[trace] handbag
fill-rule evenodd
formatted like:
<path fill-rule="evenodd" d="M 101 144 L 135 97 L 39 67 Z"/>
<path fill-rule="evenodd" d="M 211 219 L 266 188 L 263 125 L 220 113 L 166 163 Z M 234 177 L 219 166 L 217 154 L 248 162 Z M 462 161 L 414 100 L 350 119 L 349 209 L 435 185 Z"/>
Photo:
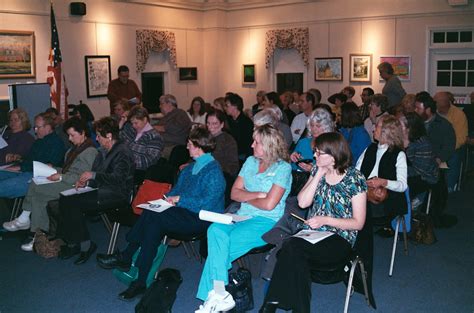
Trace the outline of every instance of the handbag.
<path fill-rule="evenodd" d="M 388 190 L 384 187 L 370 187 L 369 185 L 367 195 L 367 200 L 372 203 L 375 204 L 379 204 L 383 202 L 387 199 L 388 195 Z"/>
<path fill-rule="evenodd" d="M 413 228 L 410 237 L 414 242 L 429 245 L 434 244 L 437 240 L 434 231 L 434 227 L 433 222 L 430 216 L 423 213 L 419 213 L 413 217 L 413 222 L 412 224 Z"/>
<path fill-rule="evenodd" d="M 226 289 L 232 296 L 236 304 L 234 308 L 228 312 L 237 313 L 241 313 L 252 310 L 254 307 L 253 294 L 251 274 L 250 271 L 244 268 L 239 268 L 237 272 L 233 272 L 229 274 L 229 283 L 226 287 Z"/>
<path fill-rule="evenodd" d="M 143 209 L 136 207 L 140 204 L 146 203 L 151 200 L 161 199 L 165 194 L 171 190 L 171 184 L 159 182 L 152 181 L 146 179 L 143 183 L 139 188 L 138 192 L 134 199 L 132 203 L 132 208 L 134 213 L 141 216 Z"/>
<path fill-rule="evenodd" d="M 35 234 L 34 240 L 33 249 L 37 254 L 45 258 L 50 258 L 57 257 L 60 250 L 61 245 L 64 245 L 64 243 L 61 239 L 57 239 L 50 241 L 45 233 L 39 230 Z"/>

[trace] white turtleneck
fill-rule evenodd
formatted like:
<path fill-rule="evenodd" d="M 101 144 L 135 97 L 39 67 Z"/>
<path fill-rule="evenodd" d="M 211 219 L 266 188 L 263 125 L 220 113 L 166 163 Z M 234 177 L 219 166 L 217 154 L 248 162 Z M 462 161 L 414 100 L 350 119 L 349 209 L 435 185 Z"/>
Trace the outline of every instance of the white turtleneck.
<path fill-rule="evenodd" d="M 407 165 L 406 156 L 404 152 L 400 151 L 397 157 L 396 168 L 396 174 L 397 180 L 387 180 L 387 184 L 386 188 L 392 191 L 399 192 L 403 192 L 408 188 L 407 179 Z M 376 161 L 374 166 L 368 178 L 377 177 L 378 175 L 378 170 L 380 161 L 383 155 L 388 149 L 388 144 L 379 144 L 377 149 L 376 156 Z M 360 170 L 366 151 L 366 149 L 360 156 L 356 164 L 356 169 Z"/>

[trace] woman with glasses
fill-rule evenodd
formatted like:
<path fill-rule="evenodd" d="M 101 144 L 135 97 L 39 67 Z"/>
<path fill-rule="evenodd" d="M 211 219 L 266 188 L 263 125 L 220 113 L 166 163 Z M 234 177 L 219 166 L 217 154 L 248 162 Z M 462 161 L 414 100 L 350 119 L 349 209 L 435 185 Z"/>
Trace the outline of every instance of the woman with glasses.
<path fill-rule="evenodd" d="M 347 258 L 355 244 L 358 231 L 364 227 L 366 212 L 366 195 L 367 187 L 363 175 L 351 165 L 351 151 L 344 137 L 338 133 L 331 132 L 320 135 L 314 142 L 315 150 L 316 165 L 312 169 L 310 178 L 297 196 L 299 206 L 303 208 L 310 207 L 304 227 L 319 231 L 328 231 L 334 234 L 319 242 L 313 244 L 301 238 L 291 237 L 284 242 L 279 254 L 264 303 L 259 312 L 271 313 L 278 308 L 300 313 L 309 313 L 311 297 L 311 265 L 316 262 L 320 264 L 329 264 L 341 262 Z"/>
<path fill-rule="evenodd" d="M 1 149 L 0 150 L 0 165 L 4 165 L 19 160 L 27 155 L 30 150 L 34 140 L 33 136 L 28 131 L 31 127 L 31 125 L 26 111 L 20 108 L 16 108 L 8 113 L 8 128 L 1 135 L 8 145 Z"/>

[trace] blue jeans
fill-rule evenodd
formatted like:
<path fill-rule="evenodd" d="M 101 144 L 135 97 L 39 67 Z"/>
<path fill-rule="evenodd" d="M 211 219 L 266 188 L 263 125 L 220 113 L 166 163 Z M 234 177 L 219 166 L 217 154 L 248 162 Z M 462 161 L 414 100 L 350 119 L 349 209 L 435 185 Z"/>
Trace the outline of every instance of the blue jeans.
<path fill-rule="evenodd" d="M 0 198 L 12 198 L 21 197 L 25 196 L 28 190 L 29 184 L 33 176 L 33 172 L 16 172 L 0 171 L 0 186 L 1 184 L 0 193 Z"/>
<path fill-rule="evenodd" d="M 275 225 L 275 221 L 262 217 L 254 217 L 248 220 L 234 224 L 229 225 L 214 223 L 208 228 L 208 256 L 206 260 L 197 293 L 197 299 L 206 300 L 209 292 L 213 289 L 213 280 L 223 281 L 227 286 L 228 282 L 228 271 L 232 266 L 232 262 L 245 254 L 253 248 L 265 245 L 266 243 L 261 237 L 264 233 L 268 231 Z"/>

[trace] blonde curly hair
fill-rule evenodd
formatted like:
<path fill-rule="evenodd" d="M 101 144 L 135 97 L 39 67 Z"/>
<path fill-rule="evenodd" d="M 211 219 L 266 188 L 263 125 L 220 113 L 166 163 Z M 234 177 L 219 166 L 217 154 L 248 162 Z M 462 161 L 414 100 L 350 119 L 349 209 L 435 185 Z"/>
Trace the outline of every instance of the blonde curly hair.
<path fill-rule="evenodd" d="M 378 122 L 381 124 L 381 130 L 379 142 L 383 144 L 387 144 L 390 150 L 396 147 L 403 150 L 404 149 L 403 138 L 404 138 L 403 133 L 403 129 L 400 121 L 395 117 L 391 115 L 383 115 Z"/>
<path fill-rule="evenodd" d="M 264 161 L 270 165 L 280 160 L 289 162 L 289 156 L 288 147 L 286 143 L 282 133 L 270 124 L 266 124 L 261 126 L 255 127 L 253 134 L 254 141 L 257 136 L 259 138 L 262 144 L 266 155 Z"/>

